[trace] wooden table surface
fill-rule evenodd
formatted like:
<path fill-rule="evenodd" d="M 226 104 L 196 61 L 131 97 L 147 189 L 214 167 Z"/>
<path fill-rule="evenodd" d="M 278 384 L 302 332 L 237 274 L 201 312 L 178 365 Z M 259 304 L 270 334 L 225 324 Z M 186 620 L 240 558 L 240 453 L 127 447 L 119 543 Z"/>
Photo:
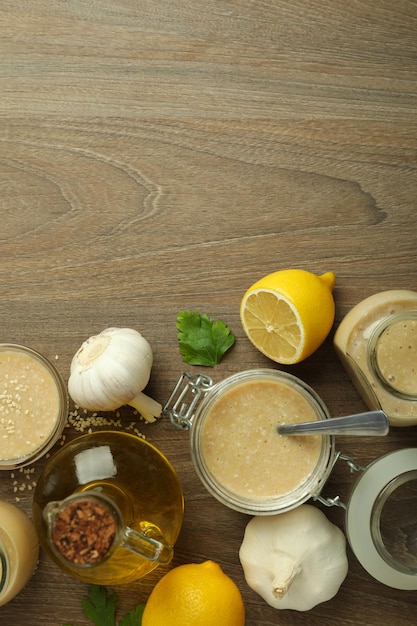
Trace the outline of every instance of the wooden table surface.
<path fill-rule="evenodd" d="M 417 41 L 417 3 L 411 0 L 315 0 L 294 2 L 289 0 L 132 0 L 3 2 L 1 6 L 0 161 L 1 200 L 0 341 L 27 344 L 51 358 L 67 381 L 71 358 L 83 340 L 110 325 L 139 329 L 152 345 L 155 361 L 147 392 L 164 404 L 181 371 L 205 371 L 216 381 L 245 368 L 279 367 L 258 353 L 245 337 L 239 319 L 239 303 L 244 292 L 256 279 L 279 268 L 300 267 L 316 273 L 335 271 L 336 323 L 324 345 L 304 363 L 284 369 L 302 378 L 320 394 L 333 416 L 365 410 L 336 356 L 331 342 L 336 326 L 351 307 L 370 294 L 392 288 L 416 289 Z M 249 517 L 227 509 L 207 493 L 192 468 L 188 433 L 175 430 L 167 419 L 137 427 L 168 456 L 178 473 L 185 495 L 185 517 L 172 565 L 216 559 L 242 590 L 249 626 L 347 626 L 410 626 L 416 623 L 417 593 L 390 589 L 370 578 L 348 548 L 349 573 L 336 597 L 306 613 L 273 610 L 246 585 L 237 554 Z M 37 572 L 23 592 L 0 610 L 0 623 L 9 626 L 58 626 L 64 623 L 89 625 L 79 606 L 88 586 L 60 572 L 42 552 Z M 181 309 L 195 310 L 225 321 L 237 336 L 236 345 L 213 370 L 186 366 L 179 355 L 175 323 Z M 417 428 L 395 429 L 384 439 L 338 439 L 338 448 L 364 466 L 386 452 L 417 445 Z M 120 615 L 145 599 L 167 568 L 159 568 L 143 580 L 118 589 Z M 17 472 L 17 495 L 9 470 L 0 475 L 0 497 L 31 511 L 31 491 L 21 490 L 26 474 Z M 338 463 L 326 487 L 327 495 L 346 497 L 353 480 L 345 466 Z M 343 529 L 343 510 L 332 508 L 324 512 Z M 137 417 L 126 407 L 121 413 L 125 425 Z M 32 467 L 35 481 L 44 465 L 42 459 Z M 78 434 L 74 428 L 65 429 L 67 441 Z"/>

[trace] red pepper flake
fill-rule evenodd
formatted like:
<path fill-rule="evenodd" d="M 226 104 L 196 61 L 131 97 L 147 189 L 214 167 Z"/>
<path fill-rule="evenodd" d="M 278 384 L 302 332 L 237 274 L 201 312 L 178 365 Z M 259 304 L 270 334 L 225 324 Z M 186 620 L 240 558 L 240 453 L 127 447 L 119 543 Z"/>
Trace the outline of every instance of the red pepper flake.
<path fill-rule="evenodd" d="M 52 540 L 59 554 L 68 561 L 77 565 L 93 565 L 101 562 L 112 546 L 116 533 L 116 523 L 113 516 L 106 506 L 92 500 L 85 499 L 71 503 L 60 511 L 56 518 L 52 532 Z"/>

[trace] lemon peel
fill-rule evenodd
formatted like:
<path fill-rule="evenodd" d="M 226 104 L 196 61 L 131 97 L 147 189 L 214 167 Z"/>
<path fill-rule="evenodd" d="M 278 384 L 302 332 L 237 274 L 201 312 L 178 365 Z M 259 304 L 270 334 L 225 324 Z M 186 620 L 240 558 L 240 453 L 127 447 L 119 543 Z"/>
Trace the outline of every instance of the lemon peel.
<path fill-rule="evenodd" d="M 191 626 L 245 626 L 245 610 L 243 601 L 240 591 L 232 579 L 226 575 L 218 564 L 210 560 L 199 564 L 190 563 L 178 566 L 163 576 L 153 589 L 147 601 L 142 618 L 142 626 L 172 626 L 177 625 Z"/>

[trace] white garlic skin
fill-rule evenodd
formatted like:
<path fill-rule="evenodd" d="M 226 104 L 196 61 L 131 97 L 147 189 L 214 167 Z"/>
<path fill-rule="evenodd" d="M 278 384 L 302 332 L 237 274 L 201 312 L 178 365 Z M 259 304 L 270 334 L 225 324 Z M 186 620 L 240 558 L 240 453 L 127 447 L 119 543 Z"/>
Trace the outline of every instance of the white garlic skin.
<path fill-rule="evenodd" d="M 148 383 L 153 362 L 153 354 L 150 344 L 138 331 L 128 328 L 108 328 L 84 341 L 72 359 L 68 384 L 69 393 L 74 402 L 82 408 L 93 411 L 99 410 L 108 411 L 114 410 L 125 404 L 129 404 Z"/>
<path fill-rule="evenodd" d="M 329 600 L 336 595 L 348 572 L 348 561 L 346 551 L 346 539 L 342 531 L 328 519 L 322 511 L 311 505 L 304 504 L 290 511 L 275 515 L 253 517 L 247 525 L 239 554 L 247 584 L 262 597 L 271 606 L 278 609 L 291 609 L 299 611 L 308 611 L 318 604 Z"/>

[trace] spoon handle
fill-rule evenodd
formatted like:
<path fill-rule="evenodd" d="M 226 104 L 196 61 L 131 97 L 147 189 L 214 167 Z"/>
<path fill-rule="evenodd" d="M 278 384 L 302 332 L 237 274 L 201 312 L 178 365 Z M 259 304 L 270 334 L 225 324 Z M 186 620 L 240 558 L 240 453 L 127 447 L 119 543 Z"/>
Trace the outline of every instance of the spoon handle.
<path fill-rule="evenodd" d="M 389 430 L 389 421 L 387 416 L 382 410 L 376 410 L 347 416 L 316 421 L 291 424 L 285 424 L 278 426 L 278 433 L 282 435 L 300 435 L 319 434 L 342 435 L 385 436 Z"/>

